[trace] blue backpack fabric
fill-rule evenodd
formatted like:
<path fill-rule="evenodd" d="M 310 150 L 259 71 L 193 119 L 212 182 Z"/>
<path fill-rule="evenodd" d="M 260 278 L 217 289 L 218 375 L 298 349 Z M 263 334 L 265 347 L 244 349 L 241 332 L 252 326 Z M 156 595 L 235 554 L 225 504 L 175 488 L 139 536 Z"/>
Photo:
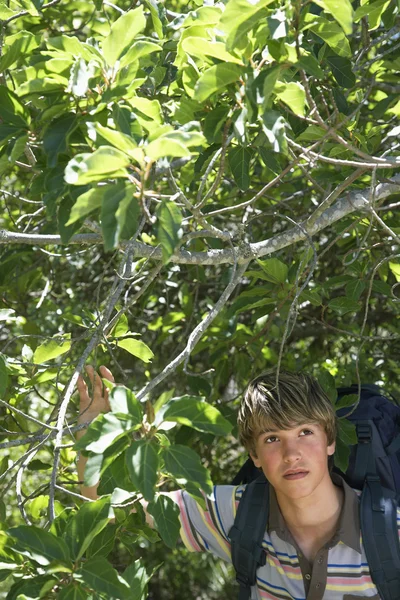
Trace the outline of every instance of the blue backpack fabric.
<path fill-rule="evenodd" d="M 366 474 L 371 473 L 377 474 L 383 487 L 391 490 L 400 497 L 400 407 L 386 397 L 378 386 L 372 385 L 362 385 L 361 390 L 361 397 L 357 408 L 347 417 L 356 427 L 358 444 L 351 447 L 349 463 L 346 473 L 340 473 L 349 485 L 357 489 L 362 490 Z M 351 394 L 358 394 L 358 386 L 353 384 L 350 388 L 338 388 L 338 399 Z M 339 417 L 344 417 L 352 411 L 351 407 L 342 409 L 337 412 Z M 367 443 L 370 436 L 372 443 Z"/>
<path fill-rule="evenodd" d="M 345 474 L 335 469 L 351 487 L 361 490 L 360 509 L 360 526 L 372 579 L 382 600 L 400 600 L 400 547 L 397 525 L 397 508 L 400 497 L 400 407 L 394 399 L 389 400 L 377 385 L 362 385 L 358 406 L 338 410 L 338 416 L 346 418 L 356 426 L 358 443 L 350 448 L 349 464 Z M 269 511 L 269 483 L 249 458 L 233 480 L 232 485 L 247 484 L 239 505 L 234 524 L 229 533 L 231 544 L 232 561 L 240 587 L 238 600 L 249 600 L 252 586 L 256 585 L 256 570 L 265 563 L 265 553 L 262 547 L 262 541 L 268 523 Z M 350 394 L 358 394 L 358 385 L 338 389 L 338 399 Z"/>

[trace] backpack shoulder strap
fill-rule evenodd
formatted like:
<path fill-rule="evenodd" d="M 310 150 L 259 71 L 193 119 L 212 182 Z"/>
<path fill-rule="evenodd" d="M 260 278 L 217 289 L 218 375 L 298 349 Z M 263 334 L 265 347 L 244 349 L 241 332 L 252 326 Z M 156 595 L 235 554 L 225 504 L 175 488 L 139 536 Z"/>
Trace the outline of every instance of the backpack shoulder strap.
<path fill-rule="evenodd" d="M 360 522 L 363 541 L 372 580 L 377 588 L 382 600 L 395 600 L 399 598 L 400 582 L 400 547 L 397 522 L 397 500 L 395 494 L 383 488 L 377 475 L 367 475 L 360 502 Z"/>
<path fill-rule="evenodd" d="M 232 561 L 236 574 L 236 579 L 240 586 L 239 600 L 248 600 L 251 595 L 251 586 L 256 585 L 256 572 L 257 568 L 264 565 L 266 560 L 266 555 L 262 546 L 262 542 L 268 521 L 269 511 L 269 484 L 265 477 L 262 475 L 247 485 L 239 504 L 234 523 L 229 533 Z"/>

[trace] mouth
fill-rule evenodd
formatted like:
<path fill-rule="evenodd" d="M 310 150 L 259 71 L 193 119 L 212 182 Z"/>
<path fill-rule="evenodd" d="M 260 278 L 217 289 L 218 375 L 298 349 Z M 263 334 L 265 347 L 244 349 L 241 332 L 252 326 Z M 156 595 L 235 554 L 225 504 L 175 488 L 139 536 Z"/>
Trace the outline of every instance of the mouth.
<path fill-rule="evenodd" d="M 296 480 L 301 479 L 307 476 L 308 475 L 308 471 L 304 470 L 298 470 L 296 471 L 292 471 L 285 474 L 282 476 L 287 480 Z"/>

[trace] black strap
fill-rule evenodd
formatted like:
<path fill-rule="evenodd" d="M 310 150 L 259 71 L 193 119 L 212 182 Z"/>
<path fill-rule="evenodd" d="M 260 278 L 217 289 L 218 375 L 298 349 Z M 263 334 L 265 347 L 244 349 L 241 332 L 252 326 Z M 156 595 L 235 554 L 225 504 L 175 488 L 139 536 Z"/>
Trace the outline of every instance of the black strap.
<path fill-rule="evenodd" d="M 369 474 L 366 478 L 360 502 L 360 523 L 363 542 L 372 580 L 377 588 L 382 600 L 398 600 L 400 591 L 400 547 L 397 524 L 397 505 L 394 494 L 382 487 L 378 476 Z"/>
<path fill-rule="evenodd" d="M 357 423 L 356 429 L 358 441 L 356 448 L 356 451 L 354 465 L 354 469 L 351 475 L 352 486 L 362 491 L 367 473 L 376 474 L 376 469 L 375 462 L 372 451 L 372 425 L 367 421 Z"/>
<path fill-rule="evenodd" d="M 251 586 L 256 585 L 256 570 L 266 562 L 266 555 L 262 545 L 264 534 L 267 526 L 269 513 L 269 484 L 263 474 L 247 486 L 240 500 L 234 523 L 229 533 L 229 537 L 231 541 L 231 550 L 232 562 L 236 572 L 236 579 L 240 586 L 239 600 L 248 600 L 251 596 Z"/>

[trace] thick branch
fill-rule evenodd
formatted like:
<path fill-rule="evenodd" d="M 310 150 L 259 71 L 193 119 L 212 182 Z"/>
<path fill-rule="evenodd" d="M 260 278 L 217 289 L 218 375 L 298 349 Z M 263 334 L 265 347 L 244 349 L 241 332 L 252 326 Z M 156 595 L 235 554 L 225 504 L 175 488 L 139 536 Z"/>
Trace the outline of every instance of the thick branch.
<path fill-rule="evenodd" d="M 345 197 L 339 199 L 320 216 L 310 228 L 304 227 L 308 234 L 313 235 L 340 220 L 351 213 L 368 208 L 370 188 L 362 190 L 357 190 L 347 193 Z M 306 235 L 297 226 L 285 232 L 263 241 L 249 244 L 245 247 L 235 248 L 236 261 L 240 264 L 245 263 L 254 258 L 258 258 L 272 253 L 306 239 Z M 219 250 L 211 250 L 207 252 L 192 252 L 182 249 L 174 254 L 171 258 L 171 262 L 179 264 L 206 265 L 233 264 L 235 260 L 231 249 Z M 0 244 L 12 243 L 38 245 L 63 245 L 60 236 L 54 235 L 35 235 L 16 233 L 0 230 Z M 392 177 L 392 183 L 381 183 L 376 186 L 374 197 L 377 202 L 400 191 L 400 173 Z M 132 247 L 136 257 L 152 258 L 157 261 L 162 261 L 162 250 L 139 242 L 133 242 Z M 95 244 L 103 242 L 101 236 L 94 234 L 79 234 L 72 237 L 68 244 Z M 128 242 L 121 244 L 125 246 Z"/>

